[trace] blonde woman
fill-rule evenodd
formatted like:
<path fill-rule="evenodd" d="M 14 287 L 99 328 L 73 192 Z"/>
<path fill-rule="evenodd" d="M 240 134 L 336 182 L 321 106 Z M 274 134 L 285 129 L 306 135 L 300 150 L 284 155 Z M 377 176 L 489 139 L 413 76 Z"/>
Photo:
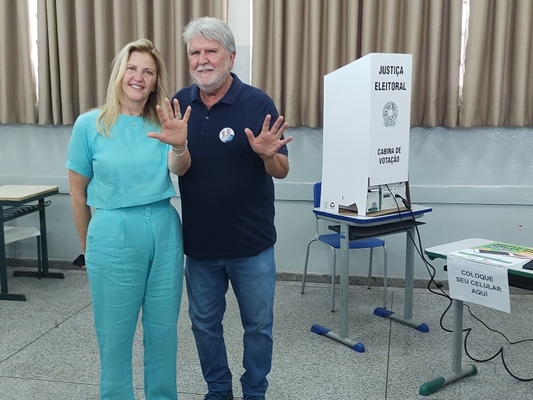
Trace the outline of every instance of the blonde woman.
<path fill-rule="evenodd" d="M 167 98 L 168 82 L 166 67 L 158 51 L 148 39 L 142 39 L 126 45 L 115 57 L 108 87 L 106 103 L 101 107 L 79 116 L 74 125 L 68 149 L 67 163 L 74 218 L 81 246 L 84 251 L 93 304 L 94 320 L 101 361 L 100 399 L 134 399 L 132 376 L 132 347 L 138 319 L 141 309 L 144 341 L 144 391 L 147 400 L 164 399 L 177 399 L 176 377 L 177 325 L 182 294 L 183 272 L 183 249 L 180 217 L 169 201 L 175 192 L 168 170 L 168 159 L 173 150 L 178 155 L 185 140 L 190 109 L 186 112 L 183 119 L 177 119 Z M 166 143 L 151 138 L 164 133 Z M 174 108 L 179 113 L 179 105 L 175 101 Z M 91 206 L 97 211 L 91 215 Z"/>

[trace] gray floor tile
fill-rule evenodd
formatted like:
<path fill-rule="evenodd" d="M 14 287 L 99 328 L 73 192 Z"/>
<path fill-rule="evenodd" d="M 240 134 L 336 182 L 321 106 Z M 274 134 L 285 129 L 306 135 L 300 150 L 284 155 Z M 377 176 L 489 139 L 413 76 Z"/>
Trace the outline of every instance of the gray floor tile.
<path fill-rule="evenodd" d="M 401 324 L 393 326 L 391 332 L 391 349 L 387 399 L 416 398 L 421 385 L 427 381 L 451 373 L 452 334 L 440 328 L 439 320 L 448 305 L 447 300 L 422 290 L 416 290 L 414 306 L 424 304 L 417 311 L 416 315 L 427 322 L 430 327 L 429 334 L 419 334 L 419 340 L 415 342 L 412 335 L 403 331 Z M 476 365 L 478 371 L 477 375 L 461 379 L 445 386 L 435 393 L 431 395 L 430 399 L 456 399 L 460 398 L 481 399 L 496 399 L 509 398 L 509 392 L 514 399 L 530 399 L 531 383 L 517 381 L 506 372 L 499 357 L 484 363 L 478 363 L 468 358 L 463 348 L 462 355 L 462 366 Z M 464 328 L 472 328 L 467 344 L 467 349 L 475 358 L 486 359 L 495 354 L 502 346 L 506 346 L 507 362 L 516 368 L 521 368 L 522 377 L 533 378 L 533 369 L 524 362 L 533 349 L 533 343 L 525 343 L 520 346 L 508 346 L 502 337 L 486 328 L 472 318 L 464 307 Z M 475 305 L 469 305 L 475 315 L 495 329 L 512 332 L 515 340 L 530 338 L 532 330 L 524 327 L 519 328 L 517 322 L 526 319 L 530 329 L 533 323 L 525 305 L 532 300 L 530 296 L 513 296 L 512 305 L 513 315 Z M 449 310 L 443 319 L 443 326 L 448 329 L 452 328 L 453 310 Z M 394 305 L 403 307 L 402 292 L 394 292 Z M 463 332 L 463 346 L 465 334 Z"/>
<path fill-rule="evenodd" d="M 47 381 L 24 378 L 7 378 L 0 375 L 0 387 L 2 391 L 2 399 L 7 400 L 27 400 L 31 399 L 40 400 L 91 400 L 98 399 L 98 385 L 87 385 L 75 383 L 52 381 Z"/>
<path fill-rule="evenodd" d="M 328 284 L 309 283 L 303 296 L 298 282 L 278 282 L 276 290 L 273 364 L 267 398 L 276 400 L 347 399 L 420 399 L 419 388 L 426 381 L 451 372 L 451 334 L 440 328 L 439 320 L 447 305 L 447 300 L 422 289 L 415 289 L 413 320 L 428 323 L 430 333 L 422 333 L 406 325 L 373 315 L 374 308 L 382 304 L 382 292 L 380 287 L 349 286 L 349 337 L 364 344 L 366 351 L 361 353 L 310 331 L 311 325 L 318 324 L 338 332 L 340 314 L 330 312 L 330 288 Z M 69 400 L 98 398 L 99 363 L 87 277 L 83 271 L 67 270 L 65 280 L 10 278 L 10 291 L 27 294 L 28 302 L 0 301 L 0 391 L 2 400 Z M 435 399 L 500 399 L 504 398 L 531 399 L 531 382 L 519 382 L 505 371 L 500 356 L 488 362 L 474 362 L 463 353 L 463 365 L 476 364 L 479 374 L 448 384 L 428 398 Z M 530 361 L 533 341 L 509 346 L 502 336 L 489 330 L 469 315 L 465 307 L 464 326 L 472 328 L 467 344 L 468 352 L 475 358 L 488 358 L 503 346 L 505 359 L 510 370 L 521 378 L 533 378 L 533 367 Z M 180 400 L 202 400 L 207 388 L 202 377 L 187 311 L 188 303 L 184 292 L 179 326 L 178 369 L 178 387 Z M 472 312 L 491 327 L 500 330 L 513 342 L 528 338 L 533 330 L 533 319 L 530 312 L 531 295 L 512 295 L 511 315 L 471 304 Z M 230 289 L 228 296 L 227 314 L 224 322 L 229 361 L 233 374 L 236 399 L 240 396 L 239 378 L 242 373 L 242 330 L 236 301 Z M 139 323 L 134 343 L 133 368 L 137 400 L 143 400 L 142 328 Z M 388 295 L 389 307 L 396 313 L 403 314 L 404 293 L 402 288 L 390 288 Z M 450 310 L 443 319 L 444 326 L 451 329 L 453 316 Z"/>
<path fill-rule="evenodd" d="M 309 284 L 304 295 L 300 294 L 300 284 L 279 281 L 277 289 L 277 300 L 275 340 L 275 353 L 273 370 L 270 376 L 271 385 L 268 394 L 271 399 L 315 399 L 384 398 L 386 385 L 387 349 L 383 344 L 388 342 L 389 322 L 374 316 L 373 311 L 376 304 L 381 304 L 381 291 L 357 287 L 350 287 L 350 306 L 349 337 L 364 344 L 366 350 L 364 354 L 356 352 L 347 347 L 325 337 L 314 334 L 310 330 L 311 325 L 315 323 L 325 326 L 334 331 L 338 331 L 339 315 L 330 311 L 330 293 L 328 284 Z"/>
<path fill-rule="evenodd" d="M 66 320 L 79 311 L 90 305 L 90 296 L 86 275 L 81 271 L 68 271 L 65 279 L 43 279 L 19 277 L 11 277 L 13 269 L 9 268 L 9 293 L 21 293 L 26 295 L 27 301 L 23 302 L 13 301 L 0 301 L 0 360 L 3 360 L 28 345 Z"/>

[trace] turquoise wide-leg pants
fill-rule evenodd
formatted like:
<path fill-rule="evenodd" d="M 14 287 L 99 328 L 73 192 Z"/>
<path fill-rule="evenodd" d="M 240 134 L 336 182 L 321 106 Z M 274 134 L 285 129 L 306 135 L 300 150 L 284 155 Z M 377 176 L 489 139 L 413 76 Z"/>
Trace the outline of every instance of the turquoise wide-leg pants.
<path fill-rule="evenodd" d="M 101 366 L 100 399 L 105 400 L 134 400 L 132 376 L 132 347 L 139 315 L 142 308 L 144 356 L 144 391 L 147 400 L 177 400 L 176 374 L 177 340 L 177 327 L 183 284 L 183 248 L 180 218 L 168 199 L 154 204 L 111 210 L 98 209 L 92 217 L 87 234 L 86 264 L 93 302 L 94 322 L 99 347 Z"/>

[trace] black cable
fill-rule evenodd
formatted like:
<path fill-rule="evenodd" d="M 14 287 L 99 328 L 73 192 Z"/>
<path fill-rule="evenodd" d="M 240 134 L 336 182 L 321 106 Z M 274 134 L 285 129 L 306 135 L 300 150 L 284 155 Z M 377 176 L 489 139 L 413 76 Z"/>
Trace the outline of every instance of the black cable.
<path fill-rule="evenodd" d="M 388 186 L 388 183 L 385 186 L 393 198 L 397 208 L 399 217 L 402 222 L 405 220 L 402 218 L 401 211 L 400 207 L 396 199 L 399 198 L 401 199 L 404 205 L 410 213 L 411 218 L 415 229 L 418 240 L 418 247 L 415 240 L 412 236 L 408 228 L 406 228 L 406 232 L 413 244 L 417 252 L 427 269 L 430 277 L 428 284 L 428 290 L 433 293 L 447 298 L 449 299 L 449 295 L 442 290 L 442 284 L 435 281 L 436 271 L 435 267 L 426 259 L 423 253 L 422 249 L 421 236 L 418 227 L 416 223 L 416 219 L 413 212 L 411 207 L 408 201 L 399 194 L 393 195 L 392 192 Z M 440 291 L 441 289 L 441 293 L 434 291 L 431 287 L 432 282 Z"/>
<path fill-rule="evenodd" d="M 465 336 L 464 343 L 464 349 L 467 356 L 472 360 L 479 363 L 482 363 L 490 361 L 500 355 L 501 360 L 504 367 L 508 374 L 517 380 L 525 382 L 533 381 L 533 378 L 522 378 L 518 376 L 511 372 L 505 360 L 504 352 L 504 348 L 502 345 L 500 348 L 494 355 L 488 358 L 484 359 L 478 359 L 474 357 L 468 352 L 467 345 L 467 339 L 474 328 L 467 328 L 462 330 L 467 332 Z M 487 329 L 500 335 L 504 338 L 509 345 L 513 345 L 522 343 L 527 342 L 533 342 L 533 339 L 523 339 L 518 341 L 512 342 L 501 332 L 488 326 L 487 324 L 473 314 L 470 308 L 467 304 L 463 303 L 463 304 L 468 310 L 471 316 L 487 328 Z"/>
<path fill-rule="evenodd" d="M 419 256 L 424 263 L 430 277 L 427 287 L 428 291 L 439 296 L 445 297 L 449 302 L 445 310 L 441 315 L 439 322 L 441 329 L 452 334 L 453 330 L 449 329 L 444 326 L 444 318 L 453 303 L 453 301 L 447 293 L 442 288 L 442 284 L 437 283 L 434 279 L 436 274 L 436 269 L 426 258 L 422 250 L 421 236 L 416 223 L 416 219 L 412 210 L 411 206 L 408 201 L 399 194 L 393 195 L 387 184 L 385 186 L 393 198 L 397 208 L 399 217 L 402 222 L 404 221 L 402 217 L 400 207 L 396 199 L 400 198 L 405 207 L 409 210 L 411 218 L 413 222 L 418 240 L 418 247 L 408 228 L 406 228 L 406 232 L 413 244 Z M 431 286 L 432 282 L 440 291 L 440 292 L 433 290 Z"/>

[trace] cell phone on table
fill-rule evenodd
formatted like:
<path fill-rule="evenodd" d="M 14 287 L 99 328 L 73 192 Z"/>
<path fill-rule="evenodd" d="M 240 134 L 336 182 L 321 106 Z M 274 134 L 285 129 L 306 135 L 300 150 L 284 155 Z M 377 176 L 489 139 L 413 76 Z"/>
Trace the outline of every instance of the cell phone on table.
<path fill-rule="evenodd" d="M 533 260 L 531 260 L 529 261 L 521 267 L 524 269 L 531 270 L 533 270 Z"/>
<path fill-rule="evenodd" d="M 473 249 L 475 253 L 484 254 L 502 255 L 505 256 L 512 256 L 512 254 L 506 251 L 499 250 L 483 249 Z"/>

